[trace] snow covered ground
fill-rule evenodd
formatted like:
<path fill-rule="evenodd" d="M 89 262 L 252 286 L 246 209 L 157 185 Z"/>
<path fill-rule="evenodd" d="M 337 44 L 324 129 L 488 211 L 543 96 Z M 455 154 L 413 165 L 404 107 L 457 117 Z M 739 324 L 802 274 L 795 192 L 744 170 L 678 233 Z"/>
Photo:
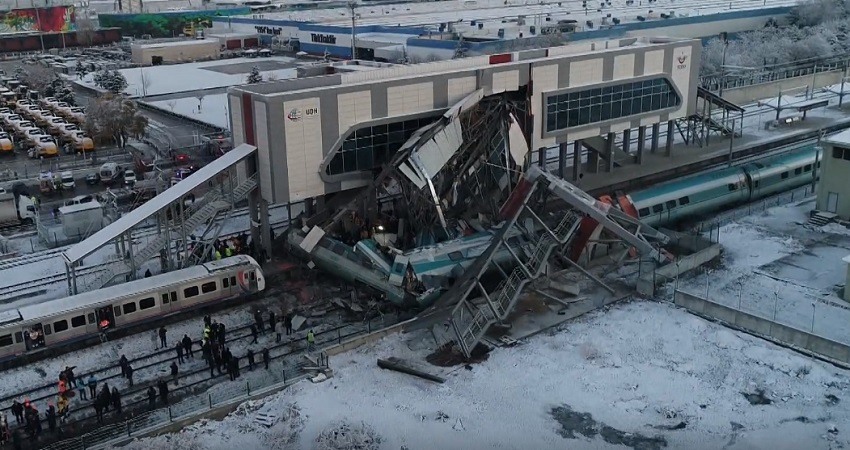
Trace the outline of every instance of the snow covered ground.
<path fill-rule="evenodd" d="M 206 95 L 200 103 L 197 97 L 185 97 L 166 100 L 147 102 L 146 103 L 166 111 L 199 120 L 224 129 L 230 129 L 230 115 L 227 103 L 227 93 Z"/>
<path fill-rule="evenodd" d="M 124 92 L 128 95 L 136 97 L 168 94 L 208 89 L 227 87 L 246 83 L 247 74 L 251 71 L 252 65 L 257 63 L 258 59 L 242 58 L 235 58 L 226 60 L 126 69 L 119 70 L 127 80 L 128 86 Z M 271 75 L 280 79 L 296 77 L 296 71 L 293 67 L 268 71 L 260 71 L 265 80 Z M 287 65 L 295 60 L 285 57 L 262 58 L 262 63 L 275 62 Z M 95 87 L 93 81 L 94 72 L 86 75 L 82 80 L 74 79 L 73 81 L 89 87 Z M 221 66 L 238 66 L 242 69 L 227 71 L 236 73 L 229 73 L 209 69 Z"/>
<path fill-rule="evenodd" d="M 850 253 L 850 230 L 836 224 L 831 224 L 821 228 L 811 228 L 802 226 L 808 221 L 808 212 L 814 208 L 813 198 L 798 203 L 771 208 L 762 213 L 741 219 L 719 229 L 719 240 L 724 249 L 721 265 L 694 278 L 680 281 L 680 289 L 700 297 L 707 297 L 713 301 L 770 319 L 841 342 L 850 343 L 850 304 L 841 298 L 847 268 L 842 259 Z"/>
<path fill-rule="evenodd" d="M 396 357 L 420 361 L 432 350 L 426 334 L 392 335 L 377 343 L 330 359 L 335 377 L 321 384 L 302 383 L 259 402 L 248 403 L 222 421 L 201 422 L 175 434 L 142 440 L 123 448 L 128 450 L 266 448 L 334 448 L 323 443 L 336 430 L 347 428 L 346 439 L 359 439 L 361 446 L 337 448 L 395 449 L 543 449 L 566 448 L 575 449 L 630 448 L 824 449 L 850 445 L 850 433 L 845 430 L 850 412 L 844 405 L 850 392 L 850 373 L 700 319 L 664 303 L 640 302 L 617 306 L 528 339 L 514 348 L 496 349 L 484 363 L 445 369 L 429 366 L 424 369 L 447 377 L 447 382 L 441 385 L 375 367 L 376 358 Z M 269 429 L 254 423 L 260 413 L 276 415 L 282 419 Z M 754 394 L 752 401 L 771 404 L 753 405 L 744 394 Z"/>

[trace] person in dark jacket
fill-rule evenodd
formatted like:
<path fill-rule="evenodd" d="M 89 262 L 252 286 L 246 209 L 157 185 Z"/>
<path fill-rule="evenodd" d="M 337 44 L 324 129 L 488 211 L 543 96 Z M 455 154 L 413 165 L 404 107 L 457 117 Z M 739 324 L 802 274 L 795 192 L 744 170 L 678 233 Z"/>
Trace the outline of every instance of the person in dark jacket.
<path fill-rule="evenodd" d="M 89 375 L 89 377 L 86 383 L 89 389 L 90 393 L 90 397 L 93 402 L 96 399 L 97 395 L 97 379 L 93 373 Z"/>
<path fill-rule="evenodd" d="M 270 369 L 269 368 L 270 357 L 268 348 L 263 348 L 262 353 L 262 357 L 264 365 L 266 370 Z"/>
<path fill-rule="evenodd" d="M 192 359 L 194 358 L 193 353 L 193 348 L 192 350 L 193 344 L 191 338 L 189 338 L 187 334 L 184 334 L 184 336 L 182 339 L 182 344 L 187 357 Z"/>
<path fill-rule="evenodd" d="M 11 410 L 16 419 L 18 425 L 24 424 L 24 409 L 22 404 L 15 400 L 12 405 Z"/>
<path fill-rule="evenodd" d="M 108 412 L 111 405 L 111 392 L 108 383 L 104 383 L 100 393 L 99 398 L 102 399 L 102 402 L 105 412 Z"/>
<path fill-rule="evenodd" d="M 176 342 L 175 347 L 179 363 L 182 364 L 184 363 L 183 355 L 184 351 L 184 348 L 181 342 Z"/>
<path fill-rule="evenodd" d="M 130 364 L 128 364 L 126 372 L 128 372 L 126 374 L 130 388 L 134 385 L 133 376 L 134 370 Z"/>
<path fill-rule="evenodd" d="M 158 383 L 158 385 L 159 395 L 162 401 L 165 405 L 168 405 L 168 398 L 169 390 L 166 382 L 164 379 L 160 379 Z"/>
<path fill-rule="evenodd" d="M 120 394 L 116 387 L 113 387 L 111 394 L 111 401 L 117 415 L 121 415 L 122 413 L 121 395 Z"/>
<path fill-rule="evenodd" d="M 103 420 L 103 413 L 104 407 L 103 402 L 101 397 L 97 397 L 93 402 L 93 406 L 96 412 L 97 422 L 102 424 Z"/>
<path fill-rule="evenodd" d="M 275 332 L 276 326 L 276 317 L 274 312 L 273 311 L 269 311 L 269 317 L 268 319 L 269 325 L 271 332 Z"/>
<path fill-rule="evenodd" d="M 259 332 L 262 333 L 264 332 L 264 323 L 261 312 L 259 310 L 255 312 L 254 316 L 256 325 Z"/>
<path fill-rule="evenodd" d="M 147 391 L 147 395 L 150 409 L 154 409 L 155 407 L 155 402 L 157 394 L 156 389 L 152 386 L 150 386 Z"/>
<path fill-rule="evenodd" d="M 71 366 L 73 367 L 66 366 L 64 373 L 65 373 L 69 388 L 72 387 L 77 387 L 77 383 L 75 375 L 73 371 L 76 367 L 77 366 Z"/>
<path fill-rule="evenodd" d="M 255 362 L 255 357 L 254 353 L 252 349 L 247 350 L 247 358 L 249 367 L 249 371 L 253 371 L 254 366 Z"/>
<path fill-rule="evenodd" d="M 160 340 L 161 345 L 164 349 L 167 348 L 167 331 L 166 329 L 163 325 L 159 330 L 158 332 Z"/>
<path fill-rule="evenodd" d="M 147 269 L 144 274 L 144 278 L 148 278 L 152 276 L 150 269 Z"/>
<path fill-rule="evenodd" d="M 56 427 L 56 411 L 54 405 L 49 402 L 48 407 L 46 414 L 47 421 L 48 423 L 48 427 L 51 432 L 55 431 Z"/>
<path fill-rule="evenodd" d="M 179 385 L 178 374 L 178 368 L 177 363 L 173 361 L 170 367 L 171 371 L 171 375 L 175 385 Z"/>
<path fill-rule="evenodd" d="M 225 345 L 226 339 L 225 340 L 226 333 L 225 335 L 226 330 L 225 326 L 223 323 L 219 323 L 218 329 L 216 335 L 217 338 L 220 345 Z"/>
<path fill-rule="evenodd" d="M 285 322 L 286 331 L 286 335 L 291 335 L 293 331 L 292 329 L 293 323 L 293 318 L 291 313 L 286 315 L 284 320 Z"/>
<path fill-rule="evenodd" d="M 122 377 L 127 377 L 126 373 L 126 369 L 129 363 L 128 360 L 125 355 L 122 355 L 119 361 L 119 363 L 121 370 Z"/>
<path fill-rule="evenodd" d="M 253 338 L 252 342 L 250 343 L 258 343 L 258 331 L 256 325 L 252 324 L 250 328 L 251 334 Z"/>

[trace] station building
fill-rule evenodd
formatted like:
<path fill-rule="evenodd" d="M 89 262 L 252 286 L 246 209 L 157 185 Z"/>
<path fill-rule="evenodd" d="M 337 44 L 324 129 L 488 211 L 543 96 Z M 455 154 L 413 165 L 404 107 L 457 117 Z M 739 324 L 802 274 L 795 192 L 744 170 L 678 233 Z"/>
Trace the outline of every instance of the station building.
<path fill-rule="evenodd" d="M 642 143 L 636 152 L 616 147 L 616 139 L 633 131 L 644 137 L 649 131 L 656 137 L 648 151 L 671 148 L 673 121 L 694 114 L 701 45 L 699 40 L 629 38 L 468 58 L 234 87 L 227 90 L 234 144 L 247 143 L 258 147 L 261 195 L 266 202 L 280 203 L 317 200 L 320 204 L 334 195 L 371 184 L 377 172 L 416 131 L 442 117 L 448 110 L 461 107 L 470 97 L 510 99 L 523 114 L 519 119 L 529 152 L 527 162 L 544 164 L 539 155 L 553 147 L 559 148 L 562 177 L 568 157 L 575 161 L 572 178 L 580 177 L 579 170 L 611 171 L 618 156 L 625 154 L 640 160 L 645 149 Z M 667 127 L 667 143 L 659 142 L 657 135 L 660 127 Z M 589 158 L 586 165 L 580 162 L 580 155 L 587 147 Z"/>
<path fill-rule="evenodd" d="M 850 176 L 850 130 L 846 130 L 825 138 L 821 142 L 823 150 L 822 170 L 817 188 L 816 210 L 836 215 L 843 220 L 850 220 L 850 185 L 847 181 Z"/>

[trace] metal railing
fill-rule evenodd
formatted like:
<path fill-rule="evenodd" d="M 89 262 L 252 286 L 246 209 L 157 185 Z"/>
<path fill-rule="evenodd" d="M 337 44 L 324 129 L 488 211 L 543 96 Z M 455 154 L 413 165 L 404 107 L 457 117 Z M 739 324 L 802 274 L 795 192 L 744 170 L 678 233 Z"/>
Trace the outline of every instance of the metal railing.
<path fill-rule="evenodd" d="M 742 76 L 734 74 L 711 74 L 698 77 L 700 86 L 711 91 L 725 90 L 778 81 L 793 78 L 846 69 L 850 60 L 847 56 L 842 56 L 838 59 L 818 61 L 805 66 L 796 65 L 791 67 L 757 70 Z"/>
<path fill-rule="evenodd" d="M 737 208 L 719 213 L 713 218 L 709 220 L 702 221 L 690 228 L 691 232 L 701 233 L 711 230 L 716 230 L 717 228 L 730 223 L 741 218 L 764 211 L 775 206 L 787 204 L 803 200 L 815 194 L 815 188 L 810 183 L 804 186 L 784 193 L 762 199 Z"/>

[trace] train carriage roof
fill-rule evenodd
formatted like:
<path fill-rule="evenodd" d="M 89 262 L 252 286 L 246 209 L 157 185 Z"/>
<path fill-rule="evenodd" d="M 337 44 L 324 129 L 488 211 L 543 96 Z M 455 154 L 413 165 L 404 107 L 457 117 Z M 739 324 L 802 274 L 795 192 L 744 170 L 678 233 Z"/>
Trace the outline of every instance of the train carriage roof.
<path fill-rule="evenodd" d="M 170 286 L 185 280 L 190 280 L 200 278 L 212 273 L 245 263 L 255 263 L 252 258 L 244 255 L 238 255 L 233 257 L 207 263 L 147 278 L 143 278 L 118 285 L 82 293 L 72 296 L 20 307 L 16 310 L 0 311 L 0 320 L 8 315 L 12 315 L 16 312 L 20 313 L 20 318 L 25 321 L 60 315 L 81 308 L 93 308 L 98 305 L 147 292 L 157 291 L 163 287 Z"/>
<path fill-rule="evenodd" d="M 740 168 L 734 167 L 689 177 L 665 183 L 642 190 L 634 192 L 629 194 L 632 202 L 636 204 L 644 202 L 648 200 L 652 200 L 658 203 L 670 196 L 681 197 L 689 195 L 695 186 L 703 186 L 712 182 L 720 184 L 726 183 L 732 178 L 741 176 L 742 172 Z"/>

